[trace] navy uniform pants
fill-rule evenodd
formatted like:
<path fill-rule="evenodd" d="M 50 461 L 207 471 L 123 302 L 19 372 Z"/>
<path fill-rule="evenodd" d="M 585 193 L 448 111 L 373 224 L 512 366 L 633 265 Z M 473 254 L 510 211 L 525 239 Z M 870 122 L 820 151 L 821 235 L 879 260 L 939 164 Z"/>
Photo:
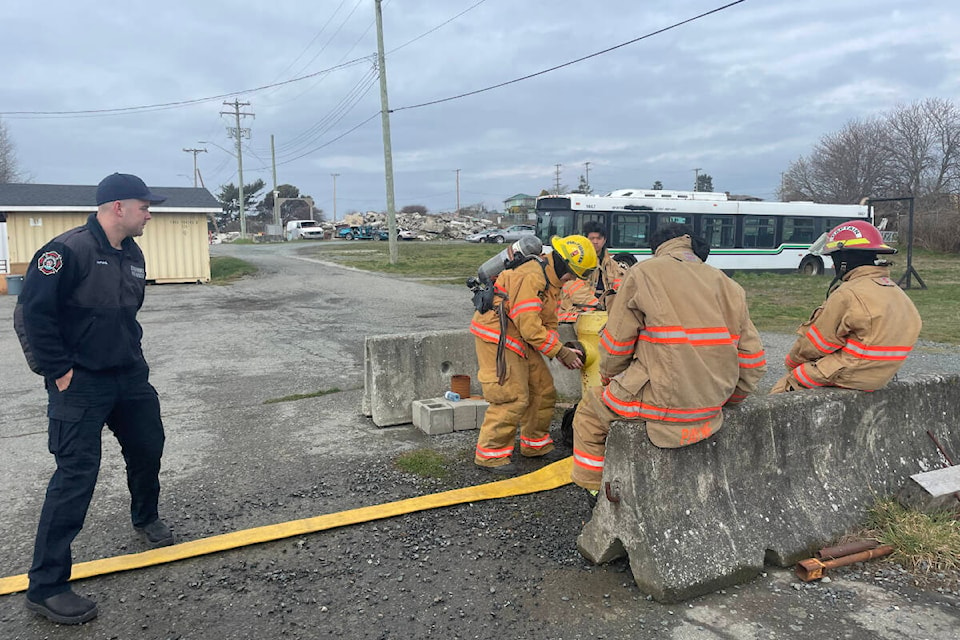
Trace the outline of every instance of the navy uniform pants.
<path fill-rule="evenodd" d="M 119 442 L 126 465 L 127 484 L 131 495 L 131 519 L 135 527 L 147 525 L 158 518 L 159 474 L 164 438 L 157 393 L 148 380 L 149 370 L 146 364 L 130 369 L 95 372 L 75 368 L 71 384 L 64 392 L 59 392 L 53 379 L 47 379 L 49 425 L 48 430 L 49 450 L 56 458 L 56 469 L 48 485 L 37 532 L 33 561 L 29 574 L 28 599 L 37 602 L 67 590 L 72 566 L 71 543 L 82 528 L 95 487 L 100 467 L 102 426 L 106 424 Z"/>

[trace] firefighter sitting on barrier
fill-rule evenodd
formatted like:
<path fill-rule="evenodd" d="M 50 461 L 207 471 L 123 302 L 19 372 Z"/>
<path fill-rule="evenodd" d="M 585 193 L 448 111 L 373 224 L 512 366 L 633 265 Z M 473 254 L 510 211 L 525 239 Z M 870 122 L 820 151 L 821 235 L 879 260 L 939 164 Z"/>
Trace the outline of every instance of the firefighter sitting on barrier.
<path fill-rule="evenodd" d="M 491 279 L 487 265 L 501 260 L 497 255 L 480 268 L 479 279 L 467 281 L 475 293 L 474 300 L 477 310 L 472 319 L 471 332 L 474 336 L 483 395 L 489 406 L 479 433 L 475 456 L 475 464 L 494 473 L 507 475 L 515 472 L 517 466 L 511 461 L 518 425 L 520 429 L 520 454 L 525 457 L 543 457 L 555 449 L 549 431 L 556 399 L 556 392 L 551 374 L 543 356 L 559 359 L 569 370 L 582 368 L 582 353 L 561 344 L 558 333 L 557 300 L 562 284 L 575 278 L 586 279 L 597 266 L 596 254 L 592 244 L 583 236 L 572 235 L 564 238 L 551 238 L 553 251 L 535 255 L 503 255 L 508 267 Z"/>
<path fill-rule="evenodd" d="M 653 257 L 631 268 L 625 276 L 600 337 L 600 374 L 603 385 L 589 390 L 579 404 L 573 421 L 574 437 L 573 482 L 589 491 L 593 504 L 602 479 L 607 435 L 612 420 L 644 420 L 649 440 L 659 448 L 676 448 L 694 444 L 716 433 L 723 423 L 722 406 L 739 403 L 754 391 L 765 370 L 765 356 L 760 337 L 749 316 L 744 289 L 719 270 L 704 263 L 694 250 L 693 232 L 688 225 L 672 223 L 659 228 L 650 236 Z"/>
<path fill-rule="evenodd" d="M 774 385 L 771 393 L 776 393 L 829 386 L 870 391 L 885 387 L 903 364 L 917 339 L 921 328 L 921 319 L 912 301 L 889 276 L 889 262 L 878 260 L 878 254 L 894 254 L 896 250 L 885 244 L 879 231 L 867 221 L 853 220 L 837 226 L 822 238 L 822 254 L 832 258 L 836 274 L 825 301 L 797 331 L 798 338 L 784 360 L 789 372 Z M 817 242 L 810 251 L 816 252 Z"/>
<path fill-rule="evenodd" d="M 576 279 L 564 284 L 561 291 L 558 312 L 558 320 L 562 323 L 574 323 L 582 311 L 594 309 L 608 309 L 612 304 L 615 291 L 619 288 L 623 275 L 629 267 L 637 262 L 636 258 L 628 253 L 613 255 L 606 250 L 606 234 L 603 226 L 599 221 L 591 220 L 583 224 L 583 234 L 593 245 L 598 258 L 599 267 L 586 279 Z"/>

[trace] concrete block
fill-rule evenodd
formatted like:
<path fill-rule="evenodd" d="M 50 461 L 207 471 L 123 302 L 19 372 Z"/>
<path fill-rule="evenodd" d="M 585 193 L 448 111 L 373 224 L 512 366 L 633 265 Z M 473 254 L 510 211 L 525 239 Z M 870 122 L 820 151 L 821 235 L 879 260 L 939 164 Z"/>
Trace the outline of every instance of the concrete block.
<path fill-rule="evenodd" d="M 932 430 L 948 450 L 960 451 L 960 431 L 953 426 L 960 402 L 960 375 L 930 375 L 898 380 L 877 393 L 824 389 L 750 398 L 741 406 L 726 410 L 723 429 L 707 440 L 679 449 L 659 449 L 650 443 L 642 423 L 614 421 L 608 438 L 602 486 L 608 484 L 619 502 L 608 501 L 601 489 L 598 504 L 578 539 L 578 548 L 587 559 L 601 564 L 626 554 L 639 589 L 661 602 L 681 601 L 752 579 L 762 571 L 766 561 L 786 568 L 856 528 L 878 496 L 894 495 L 916 469 L 937 469 L 942 463 L 925 430 Z"/>
<path fill-rule="evenodd" d="M 414 423 L 418 428 L 429 435 L 448 433 L 454 431 L 454 410 L 450 402 L 442 398 L 415 401 L 412 408 L 415 414 Z"/>
<path fill-rule="evenodd" d="M 903 506 L 926 512 L 932 512 L 940 510 L 955 510 L 960 509 L 960 466 L 948 467 L 911 475 L 897 495 L 898 500 Z"/>
<path fill-rule="evenodd" d="M 484 400 L 480 399 L 466 398 L 459 401 L 450 403 L 453 409 L 454 417 L 454 421 L 453 425 L 454 431 L 458 431 L 479 429 L 482 419 L 485 414 L 488 403 Z"/>

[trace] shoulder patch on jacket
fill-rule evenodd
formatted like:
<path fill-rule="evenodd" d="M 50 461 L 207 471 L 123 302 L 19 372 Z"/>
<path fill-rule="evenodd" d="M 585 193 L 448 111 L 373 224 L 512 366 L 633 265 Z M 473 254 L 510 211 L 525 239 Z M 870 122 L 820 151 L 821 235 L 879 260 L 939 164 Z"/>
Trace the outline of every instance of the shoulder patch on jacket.
<path fill-rule="evenodd" d="M 52 275 L 58 272 L 63 267 L 63 259 L 61 254 L 54 250 L 48 250 L 39 256 L 37 267 L 39 272 L 44 275 Z"/>
<path fill-rule="evenodd" d="M 890 278 L 886 276 L 879 277 L 873 278 L 874 282 L 882 286 L 897 286 L 897 284 Z"/>

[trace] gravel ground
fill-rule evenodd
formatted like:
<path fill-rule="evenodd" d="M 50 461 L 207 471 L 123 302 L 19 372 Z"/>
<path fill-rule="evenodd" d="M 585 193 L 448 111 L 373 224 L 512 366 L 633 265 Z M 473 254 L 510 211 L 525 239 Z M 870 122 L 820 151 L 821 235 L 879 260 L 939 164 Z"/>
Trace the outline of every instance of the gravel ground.
<path fill-rule="evenodd" d="M 880 561 L 831 571 L 829 581 L 801 584 L 789 570 L 773 568 L 749 583 L 672 606 L 653 602 L 637 589 L 625 560 L 597 568 L 580 558 L 574 540 L 590 513 L 580 489 L 567 486 L 549 492 L 456 506 L 302 536 L 161 566 L 84 580 L 73 586 L 100 603 L 101 617 L 80 628 L 57 627 L 24 610 L 22 593 L 0 597 L 0 638 L 167 639 L 246 638 L 673 638 L 680 639 L 775 638 L 960 638 L 960 584 L 956 573 L 937 575 L 928 585 L 892 562 Z M 214 246 L 215 253 L 236 255 L 260 264 L 261 274 L 228 287 L 170 285 L 151 287 L 142 315 L 154 381 L 160 392 L 168 435 L 161 510 L 182 541 L 485 482 L 491 478 L 471 463 L 475 432 L 429 437 L 406 425 L 379 430 L 360 414 L 363 336 L 465 326 L 470 302 L 460 287 L 435 287 L 340 269 L 296 257 L 295 246 Z M 11 331 L 0 333 L 2 419 L 0 457 L 0 575 L 23 573 L 27 567 L 44 486 L 53 464 L 45 449 L 43 390 L 24 364 Z M 128 523 L 122 465 L 115 442 L 106 436 L 102 476 L 85 526 L 74 546 L 76 559 L 86 560 L 142 550 Z M 417 478 L 393 466 L 398 454 L 427 446 L 450 459 L 451 476 L 443 480 Z M 960 348 L 924 343 L 908 360 L 905 372 L 958 372 Z M 793 336 L 763 335 L 772 363 L 781 360 Z M 263 400 L 335 387 L 344 391 L 317 398 L 265 405 Z M 10 327 L 13 299 L 0 299 L 0 324 Z M 525 471 L 542 463 L 523 460 Z"/>

